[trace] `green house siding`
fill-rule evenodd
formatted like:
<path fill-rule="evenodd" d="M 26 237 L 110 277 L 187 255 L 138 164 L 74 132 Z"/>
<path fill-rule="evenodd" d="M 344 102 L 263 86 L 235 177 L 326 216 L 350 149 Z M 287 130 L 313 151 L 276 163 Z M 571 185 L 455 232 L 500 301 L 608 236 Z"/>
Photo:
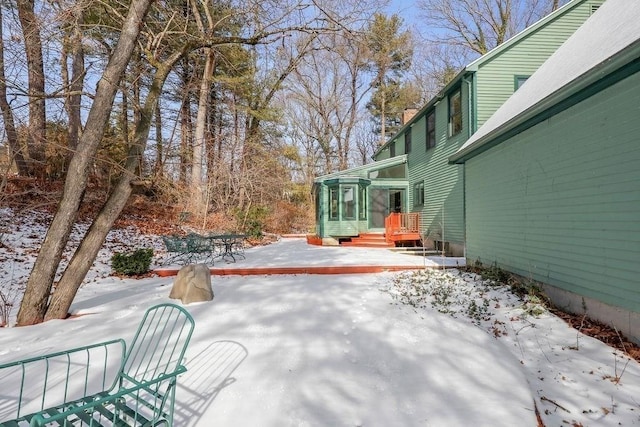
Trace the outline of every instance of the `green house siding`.
<path fill-rule="evenodd" d="M 480 259 L 484 263 L 495 263 L 504 268 L 577 294 L 640 313 L 640 220 L 640 149 L 638 144 L 640 132 L 640 74 L 636 74 L 469 160 L 466 164 L 467 253 L 470 260 Z"/>
<path fill-rule="evenodd" d="M 476 109 L 477 119 L 476 128 L 480 127 L 504 102 L 514 91 L 514 76 L 529 76 L 572 34 L 577 30 L 591 14 L 592 6 L 602 4 L 605 0 L 591 0 L 593 1 L 578 2 L 575 7 L 571 8 L 535 31 L 510 46 L 498 55 L 493 56 L 477 65 L 476 77 L 477 81 L 477 100 Z"/>
<path fill-rule="evenodd" d="M 386 147 L 386 148 L 375 154 L 375 161 L 379 161 L 387 159 L 391 158 L 390 157 L 390 151 L 388 147 Z"/>
<path fill-rule="evenodd" d="M 414 207 L 412 191 L 409 206 L 415 211 L 421 211 L 421 231 L 436 240 L 442 240 L 458 244 L 464 244 L 464 210 L 463 179 L 462 167 L 458 165 L 449 165 L 447 161 L 448 157 L 457 151 L 468 136 L 468 102 L 469 86 L 462 84 L 462 108 L 463 127 L 462 131 L 453 137 L 449 137 L 448 112 L 448 103 L 446 98 L 435 105 L 436 119 L 436 147 L 426 150 L 426 116 L 431 110 L 426 111 L 413 125 L 412 142 L 412 149 L 407 158 L 409 188 L 413 188 L 415 183 L 424 181 L 424 203 L 422 207 Z"/>
<path fill-rule="evenodd" d="M 493 112 L 515 91 L 515 77 L 529 76 L 591 15 L 593 5 L 600 5 L 605 0 L 574 0 L 555 12 L 467 66 L 435 97 L 428 103 L 384 145 L 375 155 L 376 162 L 391 160 L 392 150 L 395 156 L 406 155 L 408 176 L 406 183 L 407 210 L 421 213 L 421 231 L 433 240 L 440 240 L 455 244 L 459 252 L 464 249 L 465 241 L 465 179 L 464 165 L 449 165 L 449 159 Z M 453 136 L 449 136 L 449 98 L 457 89 L 461 90 L 462 131 Z M 436 147 L 426 150 L 426 116 L 435 109 L 436 113 Z M 413 190 L 416 183 L 424 183 L 424 202 L 421 206 L 413 202 Z M 405 133 L 412 129 L 411 152 L 405 154 Z M 328 223 L 327 230 L 332 228 Z"/>

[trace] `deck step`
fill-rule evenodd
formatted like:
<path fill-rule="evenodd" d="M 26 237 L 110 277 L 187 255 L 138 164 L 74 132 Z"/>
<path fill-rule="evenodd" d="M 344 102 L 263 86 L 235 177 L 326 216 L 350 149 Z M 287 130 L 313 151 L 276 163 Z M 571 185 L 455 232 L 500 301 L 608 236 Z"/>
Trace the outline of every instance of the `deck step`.
<path fill-rule="evenodd" d="M 341 246 L 358 247 L 364 247 L 393 248 L 395 245 L 391 242 L 387 242 L 383 233 L 363 233 L 358 236 L 350 238 L 350 241 L 341 242 Z"/>
<path fill-rule="evenodd" d="M 354 241 L 350 242 L 344 242 L 340 244 L 340 246 L 349 247 L 360 247 L 381 248 L 392 248 L 395 246 L 391 243 L 381 242 L 369 242 Z"/>

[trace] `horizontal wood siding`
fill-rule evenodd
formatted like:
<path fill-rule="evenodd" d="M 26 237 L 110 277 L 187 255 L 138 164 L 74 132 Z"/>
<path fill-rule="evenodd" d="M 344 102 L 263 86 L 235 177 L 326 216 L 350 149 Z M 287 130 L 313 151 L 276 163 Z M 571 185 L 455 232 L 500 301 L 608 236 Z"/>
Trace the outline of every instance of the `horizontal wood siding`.
<path fill-rule="evenodd" d="M 391 158 L 390 157 L 390 151 L 387 146 L 387 148 L 375 154 L 375 161 L 379 161 L 387 159 Z"/>
<path fill-rule="evenodd" d="M 495 263 L 517 273 L 608 304 L 640 313 L 640 74 L 636 74 L 596 95 L 468 161 L 466 165 L 467 203 L 467 254 L 471 261 L 478 259 L 487 264 Z"/>
<path fill-rule="evenodd" d="M 591 5 L 596 4 L 602 4 L 603 0 L 584 1 L 539 29 L 479 66 L 476 76 L 477 80 L 477 126 L 479 127 L 514 93 L 514 76 L 529 76 L 572 34 L 578 29 L 591 14 Z"/>
<path fill-rule="evenodd" d="M 412 210 L 421 212 L 421 232 L 429 235 L 440 236 L 441 240 L 459 244 L 464 244 L 464 202 L 462 165 L 448 165 L 448 157 L 456 152 L 468 137 L 468 88 L 464 81 L 462 85 L 463 125 L 463 130 L 453 138 L 448 138 L 448 103 L 446 97 L 436 104 L 436 146 L 426 151 L 426 116 L 422 116 L 414 125 L 412 136 L 412 149 L 407 158 L 409 177 L 409 192 L 410 196 L 409 205 Z M 425 199 L 423 207 L 413 207 L 413 184 L 424 180 Z M 444 238 L 442 239 L 442 231 L 444 227 Z"/>

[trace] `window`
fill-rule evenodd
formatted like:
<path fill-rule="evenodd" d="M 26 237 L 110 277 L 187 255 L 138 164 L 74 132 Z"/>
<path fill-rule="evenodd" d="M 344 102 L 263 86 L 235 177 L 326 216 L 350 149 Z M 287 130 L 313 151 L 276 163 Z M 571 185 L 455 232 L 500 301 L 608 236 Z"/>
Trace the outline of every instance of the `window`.
<path fill-rule="evenodd" d="M 435 125 L 435 109 L 427 115 L 426 124 L 426 148 L 427 150 L 436 146 Z"/>
<path fill-rule="evenodd" d="M 420 181 L 420 182 L 415 183 L 413 187 L 413 205 L 416 206 L 423 206 L 424 204 L 424 181 Z"/>
<path fill-rule="evenodd" d="M 521 76 L 518 75 L 514 76 L 514 91 L 516 91 L 526 82 L 529 77 L 530 76 Z"/>
<path fill-rule="evenodd" d="M 393 141 L 389 146 L 390 153 L 390 157 L 394 157 L 396 156 L 396 152 L 395 141 Z"/>
<path fill-rule="evenodd" d="M 355 193 L 355 188 L 352 186 L 342 187 L 342 218 L 346 220 L 351 219 L 355 219 L 355 210 L 356 206 Z"/>
<path fill-rule="evenodd" d="M 380 169 L 369 172 L 368 177 L 371 179 L 399 179 L 406 178 L 406 169 L 405 164 L 400 164 L 398 165 L 392 166 L 385 168 Z"/>
<path fill-rule="evenodd" d="M 409 154 L 411 152 L 412 136 L 412 127 L 409 127 L 405 133 L 404 132 L 405 146 L 405 154 Z"/>
<path fill-rule="evenodd" d="M 338 187 L 329 187 L 329 220 L 338 220 Z"/>
<path fill-rule="evenodd" d="M 365 220 L 367 219 L 367 215 L 366 192 L 366 187 L 362 185 L 360 185 L 358 194 L 359 220 Z"/>
<path fill-rule="evenodd" d="M 457 88 L 449 97 L 449 136 L 453 136 L 456 135 L 462 131 L 462 109 L 461 88 Z"/>

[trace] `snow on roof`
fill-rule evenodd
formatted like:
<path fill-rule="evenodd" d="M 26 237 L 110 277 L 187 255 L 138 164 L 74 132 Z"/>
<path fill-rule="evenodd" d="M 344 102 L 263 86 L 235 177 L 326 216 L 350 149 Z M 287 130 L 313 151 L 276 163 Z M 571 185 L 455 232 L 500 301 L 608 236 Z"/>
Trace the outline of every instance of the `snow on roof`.
<path fill-rule="evenodd" d="M 457 161 L 464 155 L 505 131 L 516 119 L 564 87 L 577 80 L 590 71 L 638 41 L 640 37 L 640 0 L 607 0 L 533 75 L 479 128 L 450 160 Z"/>

